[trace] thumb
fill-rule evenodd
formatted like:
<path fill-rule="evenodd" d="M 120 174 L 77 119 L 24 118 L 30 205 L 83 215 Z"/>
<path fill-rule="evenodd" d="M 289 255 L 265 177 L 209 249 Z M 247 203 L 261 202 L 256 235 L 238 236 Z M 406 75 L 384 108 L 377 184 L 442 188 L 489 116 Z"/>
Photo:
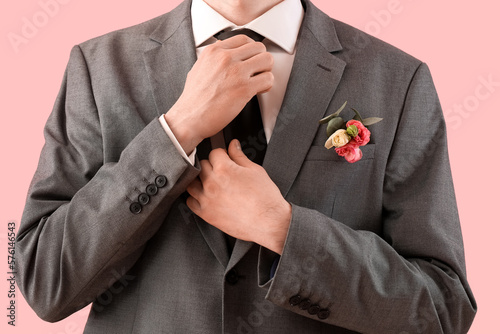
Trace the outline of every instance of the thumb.
<path fill-rule="evenodd" d="M 228 149 L 228 154 L 231 159 L 237 164 L 244 167 L 252 165 L 254 163 L 245 155 L 246 154 L 242 151 L 240 142 L 236 139 L 233 139 L 230 143 Z"/>

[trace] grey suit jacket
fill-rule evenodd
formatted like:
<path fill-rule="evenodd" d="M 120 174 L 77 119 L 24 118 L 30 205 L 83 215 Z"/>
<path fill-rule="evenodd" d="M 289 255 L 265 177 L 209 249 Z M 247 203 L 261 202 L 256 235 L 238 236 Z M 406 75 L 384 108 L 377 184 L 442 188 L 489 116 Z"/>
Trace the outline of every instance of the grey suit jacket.
<path fill-rule="evenodd" d="M 185 203 L 185 187 L 199 174 L 199 160 L 193 167 L 182 158 L 163 130 L 157 117 L 170 109 L 181 94 L 187 73 L 196 60 L 188 0 L 171 12 L 147 22 L 93 39 L 73 48 L 59 96 L 45 129 L 46 142 L 28 196 L 17 243 L 19 288 L 40 318 L 55 322 L 93 302 L 85 333 L 466 333 L 474 317 L 476 305 L 466 280 L 462 239 L 448 160 L 444 119 L 427 65 L 379 40 L 325 15 L 308 1 L 304 1 L 306 13 L 298 39 L 297 52 L 286 94 L 267 152 L 263 166 L 293 208 L 290 228 L 276 274 L 272 279 L 269 273 L 275 254 L 252 243 L 238 240 L 230 255 L 222 233 L 191 213 Z M 363 159 L 351 165 L 324 146 L 326 130 L 317 120 L 335 111 L 346 100 L 367 116 L 383 117 L 384 121 L 372 127 L 372 141 L 363 149 Z"/>

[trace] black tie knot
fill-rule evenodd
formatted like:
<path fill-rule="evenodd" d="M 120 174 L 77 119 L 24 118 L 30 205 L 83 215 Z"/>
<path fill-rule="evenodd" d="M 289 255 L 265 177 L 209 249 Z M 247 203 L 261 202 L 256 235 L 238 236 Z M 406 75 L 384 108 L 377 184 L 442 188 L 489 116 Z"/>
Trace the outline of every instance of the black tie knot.
<path fill-rule="evenodd" d="M 246 28 L 242 28 L 242 29 L 233 30 L 229 31 L 221 31 L 213 36 L 219 40 L 224 40 L 234 36 L 243 34 L 251 38 L 255 41 L 257 42 L 261 42 L 264 38 L 263 36 L 257 33 L 252 30 Z"/>

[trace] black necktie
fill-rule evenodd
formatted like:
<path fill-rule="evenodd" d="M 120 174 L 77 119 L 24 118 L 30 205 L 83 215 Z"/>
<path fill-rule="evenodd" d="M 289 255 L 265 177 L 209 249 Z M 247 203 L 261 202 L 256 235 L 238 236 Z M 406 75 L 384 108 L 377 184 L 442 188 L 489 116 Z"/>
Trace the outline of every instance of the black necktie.
<path fill-rule="evenodd" d="M 227 149 L 232 139 L 239 139 L 242 149 L 249 159 L 257 164 L 262 165 L 267 147 L 267 143 L 262 121 L 259 104 L 257 96 L 253 96 L 251 100 L 247 103 L 243 109 L 223 130 L 225 144 Z M 249 29 L 240 29 L 231 31 L 222 31 L 213 36 L 221 41 L 239 34 L 244 34 L 257 41 L 261 41 L 265 38 L 257 33 Z M 210 138 L 206 138 L 197 146 L 197 155 L 200 160 L 207 159 L 212 147 L 211 146 Z M 228 248 L 231 252 L 234 247 L 236 239 L 226 234 L 226 240 Z"/>

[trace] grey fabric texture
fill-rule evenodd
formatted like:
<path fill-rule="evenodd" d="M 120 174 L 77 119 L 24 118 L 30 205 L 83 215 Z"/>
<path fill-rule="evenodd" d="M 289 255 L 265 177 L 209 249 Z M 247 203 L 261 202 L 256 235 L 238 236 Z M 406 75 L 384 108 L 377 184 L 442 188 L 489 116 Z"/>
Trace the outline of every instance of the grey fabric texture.
<path fill-rule="evenodd" d="M 158 122 L 158 116 L 168 111 L 182 93 L 186 76 L 196 59 L 188 0 L 171 12 L 144 23 L 87 41 L 73 48 L 55 107 L 45 126 L 45 144 L 28 195 L 17 242 L 18 285 L 30 305 L 43 320 L 58 321 L 93 302 L 85 333 L 451 333 L 467 333 L 477 308 L 466 278 L 463 246 L 448 157 L 444 117 L 427 65 L 391 46 L 352 27 L 328 17 L 307 0 L 303 2 L 306 12 L 298 38 L 297 52 L 283 104 L 262 165 L 293 207 L 291 224 L 276 274 L 271 280 L 268 274 L 275 254 L 255 244 L 238 240 L 231 255 L 226 246 L 223 233 L 192 214 L 185 204 L 185 188 L 199 173 L 199 160 L 192 167 L 180 155 Z M 384 117 L 383 121 L 371 127 L 372 136 L 360 162 L 349 164 L 332 150 L 325 150 L 326 128 L 317 121 L 337 110 L 347 100 L 366 116 Z M 136 215 L 130 211 L 130 204 L 162 174 L 168 180 Z M 290 304 L 290 298 L 298 295 L 330 313 L 326 320 Z M 237 282 L 225 279 L 231 273 Z"/>

